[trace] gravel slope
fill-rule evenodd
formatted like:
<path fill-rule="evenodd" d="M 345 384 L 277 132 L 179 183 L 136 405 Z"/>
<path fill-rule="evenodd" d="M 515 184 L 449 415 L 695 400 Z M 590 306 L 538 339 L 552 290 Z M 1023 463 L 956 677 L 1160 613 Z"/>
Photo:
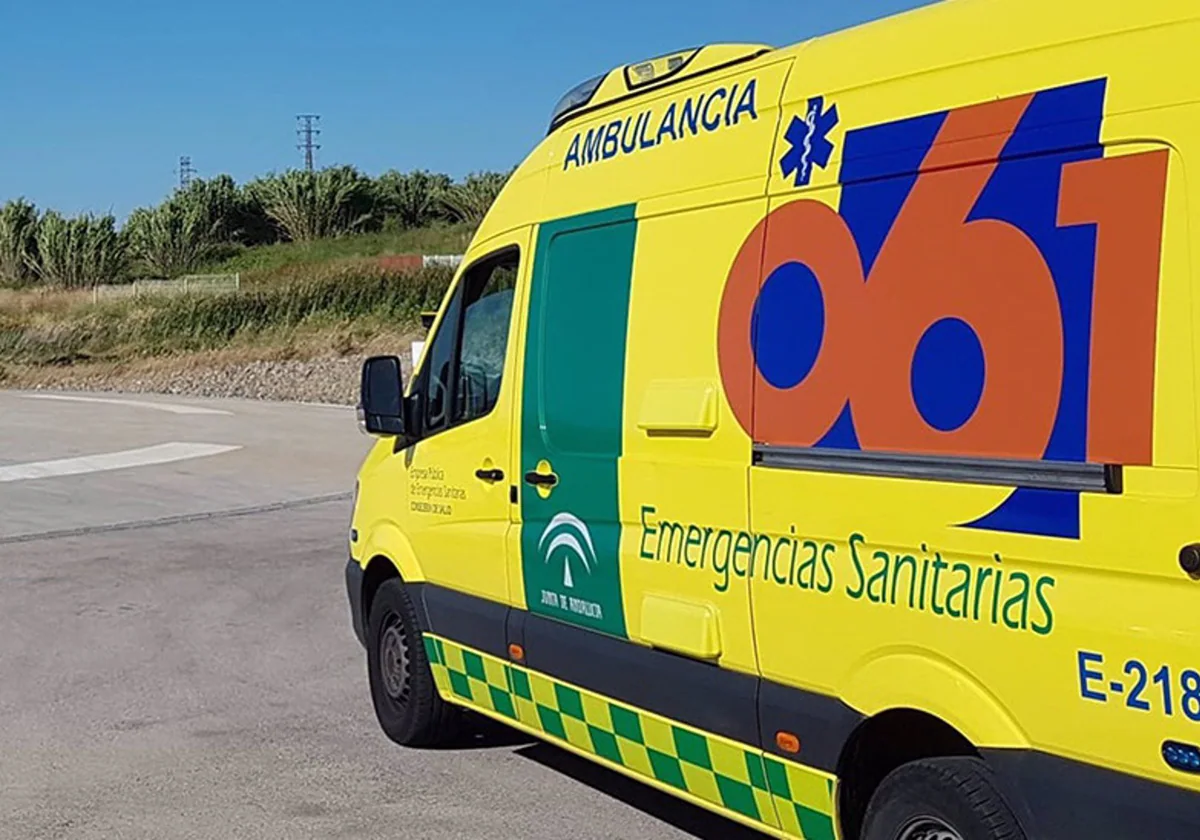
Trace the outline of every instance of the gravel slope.
<path fill-rule="evenodd" d="M 203 358 L 159 359 L 150 364 L 121 369 L 99 367 L 49 368 L 22 371 L 8 377 L 2 386 L 35 390 L 66 390 L 147 393 L 220 398 L 239 398 L 352 405 L 357 403 L 362 363 L 367 354 L 329 355 L 306 359 L 226 360 Z M 410 359 L 401 355 L 406 380 L 411 372 Z"/>
<path fill-rule="evenodd" d="M 179 371 L 146 371 L 114 376 L 97 375 L 75 383 L 73 387 L 86 390 L 155 393 L 207 397 L 222 397 L 346 404 L 353 404 L 357 401 L 362 360 L 356 357 L 332 357 L 309 360 L 258 361 Z"/>

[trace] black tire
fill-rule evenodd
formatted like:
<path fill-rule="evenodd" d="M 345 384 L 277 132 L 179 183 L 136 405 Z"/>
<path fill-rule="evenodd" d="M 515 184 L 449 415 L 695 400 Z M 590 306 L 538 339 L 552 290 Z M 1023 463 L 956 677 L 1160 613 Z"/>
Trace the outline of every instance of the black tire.
<path fill-rule="evenodd" d="M 901 766 L 886 777 L 870 800 L 865 819 L 862 840 L 1026 840 L 1026 835 L 1012 811 L 996 787 L 990 768 L 978 758 L 947 758 L 919 761 Z"/>
<path fill-rule="evenodd" d="M 367 631 L 367 656 L 370 687 L 377 718 L 385 734 L 398 744 L 415 747 L 432 747 L 452 742 L 458 733 L 461 709 L 443 701 L 438 694 L 424 646 L 415 608 L 401 580 L 393 579 L 382 583 L 372 600 Z"/>

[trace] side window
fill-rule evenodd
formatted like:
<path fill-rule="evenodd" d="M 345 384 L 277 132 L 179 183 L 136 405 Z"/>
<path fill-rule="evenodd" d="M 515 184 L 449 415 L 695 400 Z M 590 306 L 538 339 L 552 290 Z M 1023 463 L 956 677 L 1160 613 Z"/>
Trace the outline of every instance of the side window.
<path fill-rule="evenodd" d="M 461 354 L 454 419 L 462 423 L 489 414 L 497 401 L 503 373 L 518 265 L 516 252 L 512 252 L 501 262 L 497 262 L 478 275 L 470 278 L 470 285 L 479 287 L 477 295 L 466 307 L 463 318 Z"/>
<path fill-rule="evenodd" d="M 424 412 L 423 434 L 427 435 L 485 416 L 495 406 L 501 387 L 519 258 L 515 248 L 478 262 L 460 280 L 430 347 L 422 388 Z"/>

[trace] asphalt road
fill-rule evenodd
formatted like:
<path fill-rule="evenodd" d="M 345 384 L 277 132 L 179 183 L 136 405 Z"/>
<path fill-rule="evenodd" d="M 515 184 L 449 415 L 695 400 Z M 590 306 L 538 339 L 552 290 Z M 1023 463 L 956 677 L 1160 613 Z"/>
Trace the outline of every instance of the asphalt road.
<path fill-rule="evenodd" d="M 347 409 L 247 402 L 86 396 L 68 401 L 0 391 L 0 838 L 412 838 L 550 839 L 750 838 L 758 835 L 563 752 L 479 719 L 456 747 L 435 751 L 405 750 L 388 742 L 374 723 L 362 654 L 349 626 L 343 575 L 351 477 L 367 445 Z"/>

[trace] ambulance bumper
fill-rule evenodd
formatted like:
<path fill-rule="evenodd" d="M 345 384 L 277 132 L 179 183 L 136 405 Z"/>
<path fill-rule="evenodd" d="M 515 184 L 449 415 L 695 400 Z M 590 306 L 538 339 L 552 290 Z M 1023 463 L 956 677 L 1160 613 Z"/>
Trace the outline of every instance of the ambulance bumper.
<path fill-rule="evenodd" d="M 1079 762 L 1038 752 L 1015 750 L 985 750 L 985 757 L 995 770 L 1010 802 L 1017 805 L 1030 838 L 1046 840 L 1194 840 L 1200 836 L 1200 793 Z"/>

